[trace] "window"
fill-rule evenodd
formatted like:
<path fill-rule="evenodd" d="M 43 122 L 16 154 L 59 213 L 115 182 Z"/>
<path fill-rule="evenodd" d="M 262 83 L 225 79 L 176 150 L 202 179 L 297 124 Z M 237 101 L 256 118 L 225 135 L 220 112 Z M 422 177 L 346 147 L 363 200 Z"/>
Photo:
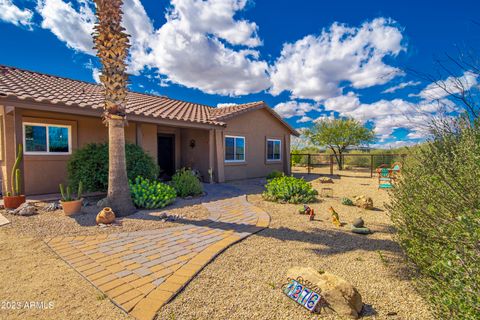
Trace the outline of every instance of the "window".
<path fill-rule="evenodd" d="M 228 162 L 240 162 L 245 161 L 245 137 L 235 136 L 226 136 L 225 139 L 225 161 Z"/>
<path fill-rule="evenodd" d="M 274 160 L 281 160 L 281 140 L 271 139 L 267 139 L 267 160 L 271 161 Z"/>
<path fill-rule="evenodd" d="M 24 123 L 24 138 L 25 154 L 69 154 L 71 151 L 71 137 L 70 135 L 71 127 L 69 126 L 30 123 Z"/>

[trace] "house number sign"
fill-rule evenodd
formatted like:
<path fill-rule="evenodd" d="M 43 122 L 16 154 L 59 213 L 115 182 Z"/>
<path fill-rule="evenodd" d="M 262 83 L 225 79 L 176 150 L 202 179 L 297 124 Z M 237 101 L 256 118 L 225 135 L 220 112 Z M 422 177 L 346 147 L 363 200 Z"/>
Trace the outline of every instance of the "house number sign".
<path fill-rule="evenodd" d="M 317 305 L 321 300 L 321 295 L 308 287 L 306 286 L 309 285 L 318 291 L 320 291 L 317 287 L 305 281 L 300 277 L 296 279 L 288 279 L 289 282 L 286 284 L 283 290 L 286 295 L 310 311 L 314 312 Z"/>

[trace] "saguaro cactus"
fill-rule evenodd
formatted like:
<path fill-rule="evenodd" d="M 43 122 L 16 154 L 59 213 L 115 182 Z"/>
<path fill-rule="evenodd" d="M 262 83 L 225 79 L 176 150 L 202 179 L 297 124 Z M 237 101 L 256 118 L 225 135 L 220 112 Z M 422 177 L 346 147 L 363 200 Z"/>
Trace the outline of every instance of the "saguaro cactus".
<path fill-rule="evenodd" d="M 21 162 L 23 157 L 23 145 L 19 143 L 18 147 L 18 151 L 15 162 L 12 169 L 11 176 L 11 192 L 13 196 L 17 196 L 20 195 L 21 189 L 21 172 L 19 168 Z"/>

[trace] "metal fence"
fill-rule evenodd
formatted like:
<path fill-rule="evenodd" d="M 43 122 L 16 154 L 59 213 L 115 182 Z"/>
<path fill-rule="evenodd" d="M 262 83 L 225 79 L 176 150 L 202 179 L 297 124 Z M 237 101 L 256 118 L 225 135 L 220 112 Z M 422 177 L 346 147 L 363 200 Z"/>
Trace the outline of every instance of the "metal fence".
<path fill-rule="evenodd" d="M 389 167 L 393 165 L 393 163 L 398 162 L 402 163 L 407 155 L 405 154 L 376 154 L 354 153 L 348 153 L 342 155 L 341 161 L 343 164 L 345 170 L 356 168 L 369 169 L 372 178 L 376 168 L 384 166 Z M 330 175 L 334 175 L 334 169 L 337 165 L 337 161 L 334 154 L 319 153 L 315 154 L 305 153 L 291 153 L 291 167 L 305 167 L 309 175 L 314 168 L 329 168 Z"/>

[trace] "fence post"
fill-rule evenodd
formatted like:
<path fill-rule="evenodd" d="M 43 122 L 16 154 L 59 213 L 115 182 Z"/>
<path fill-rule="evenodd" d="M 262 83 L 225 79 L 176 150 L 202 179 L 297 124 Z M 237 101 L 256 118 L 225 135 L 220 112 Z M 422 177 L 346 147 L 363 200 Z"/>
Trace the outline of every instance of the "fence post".
<path fill-rule="evenodd" d="M 307 171 L 309 175 L 310 173 L 311 170 L 310 169 L 311 160 L 311 156 L 312 155 L 308 154 L 308 158 Z"/>
<path fill-rule="evenodd" d="M 370 165 L 371 169 L 370 167 L 371 171 L 371 178 L 373 177 L 374 165 L 374 156 L 373 154 L 369 157 L 371 158 L 370 161 L 371 159 L 370 163 L 371 161 Z"/>
<path fill-rule="evenodd" d="M 333 175 L 333 165 L 334 167 L 333 159 L 333 155 L 330 155 L 330 175 L 334 176 Z"/>

